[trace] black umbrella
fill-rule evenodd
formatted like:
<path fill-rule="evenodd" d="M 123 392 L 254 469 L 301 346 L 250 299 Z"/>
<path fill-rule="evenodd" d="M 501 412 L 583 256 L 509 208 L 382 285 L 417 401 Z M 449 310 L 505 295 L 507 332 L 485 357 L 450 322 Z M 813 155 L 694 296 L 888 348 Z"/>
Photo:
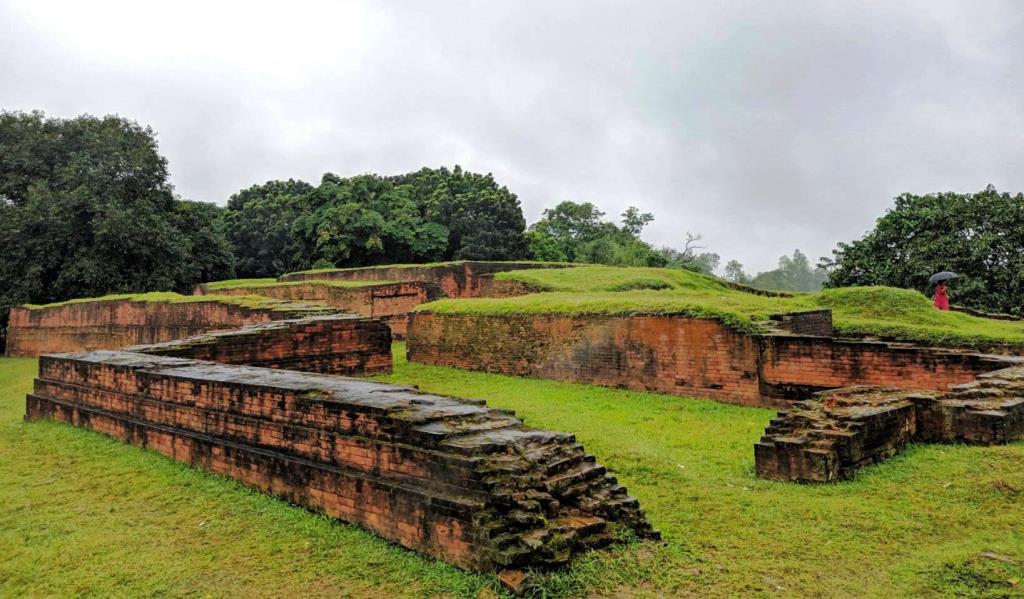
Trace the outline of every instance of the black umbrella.
<path fill-rule="evenodd" d="M 949 271 L 942 271 L 931 276 L 929 280 L 932 284 L 954 279 L 959 278 L 959 275 L 953 272 Z"/>

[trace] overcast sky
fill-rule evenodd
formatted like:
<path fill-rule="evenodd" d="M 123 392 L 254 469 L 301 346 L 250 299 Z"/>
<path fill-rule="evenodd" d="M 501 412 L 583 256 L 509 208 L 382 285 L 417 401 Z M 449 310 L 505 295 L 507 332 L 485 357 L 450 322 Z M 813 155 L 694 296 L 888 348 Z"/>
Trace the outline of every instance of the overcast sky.
<path fill-rule="evenodd" d="M 560 200 L 591 201 L 615 218 L 629 204 L 656 214 L 644 237 L 657 245 L 679 245 L 686 232 L 701 233 L 710 249 L 755 271 L 771 268 L 781 254 L 800 248 L 814 259 L 830 252 L 836 242 L 861 236 L 900 192 L 975 191 L 990 183 L 1012 192 L 1024 189 L 1024 5 L 1013 1 L 768 2 L 427 1 L 347 3 L 277 2 L 61 2 L 0 0 L 0 109 L 43 110 L 52 116 L 115 113 L 154 127 L 178 193 L 187 198 L 223 204 L 231 193 L 260 181 L 293 177 L 316 183 L 324 172 L 397 174 L 426 166 L 455 165 L 492 174 L 520 197 L 528 223 Z"/>

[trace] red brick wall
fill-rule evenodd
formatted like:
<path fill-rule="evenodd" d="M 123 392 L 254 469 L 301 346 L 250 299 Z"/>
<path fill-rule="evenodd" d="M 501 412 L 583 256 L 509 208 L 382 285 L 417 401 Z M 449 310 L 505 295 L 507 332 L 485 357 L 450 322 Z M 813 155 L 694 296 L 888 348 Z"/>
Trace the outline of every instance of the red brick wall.
<path fill-rule="evenodd" d="M 355 376 L 365 376 L 390 373 L 392 365 L 391 335 L 387 325 L 380 320 L 349 315 L 333 315 L 252 325 L 235 330 L 218 332 L 151 345 L 133 346 L 125 350 L 147 354 L 206 360 L 231 364 L 242 364 L 272 368 Z"/>
<path fill-rule="evenodd" d="M 429 282 L 411 282 L 375 285 L 351 288 L 335 287 L 321 284 L 298 282 L 294 284 L 269 287 L 258 287 L 218 288 L 213 293 L 224 295 L 246 295 L 253 294 L 285 300 L 315 302 L 364 316 L 380 318 L 387 322 L 395 339 L 405 339 L 408 315 L 419 304 L 438 299 L 444 295 L 436 284 Z M 199 289 L 202 294 L 207 292 L 203 289 Z"/>
<path fill-rule="evenodd" d="M 977 374 L 1007 366 L 1005 359 L 963 352 L 881 343 L 837 340 L 805 336 L 752 336 L 735 332 L 716 321 L 674 316 L 569 316 L 559 315 L 505 316 L 449 315 L 419 312 L 412 315 L 408 345 L 410 361 L 503 373 L 715 399 L 747 405 L 784 405 L 794 399 L 806 398 L 812 391 L 851 385 L 881 385 L 919 389 L 945 389 L 951 384 L 972 380 Z"/>
<path fill-rule="evenodd" d="M 436 283 L 447 296 L 455 298 L 468 297 L 479 297 L 491 287 L 481 287 L 481 280 L 490 278 L 494 273 L 515 270 L 539 268 L 560 268 L 564 266 L 523 262 L 497 262 L 468 261 L 430 266 L 404 266 L 360 268 L 314 273 L 289 273 L 280 277 L 280 281 L 318 280 L 355 280 L 426 281 Z"/>
<path fill-rule="evenodd" d="M 183 302 L 175 303 L 120 300 L 75 303 L 49 308 L 30 309 L 19 307 L 12 307 L 7 342 L 7 355 L 31 357 L 46 353 L 112 349 L 143 343 L 156 343 L 215 330 L 236 328 L 243 325 L 331 312 L 328 308 L 282 309 L 249 308 L 217 301 Z"/>
<path fill-rule="evenodd" d="M 529 429 L 507 411 L 490 410 L 480 402 L 423 394 L 411 388 L 347 378 L 215 363 L 121 351 L 97 352 L 43 357 L 33 393 L 28 397 L 26 419 L 50 418 L 89 428 L 242 481 L 292 502 L 362 526 L 392 541 L 469 569 L 560 565 L 577 552 L 611 541 L 605 524 L 618 521 L 642 537 L 657 537 L 636 502 L 570 435 Z M 532 449 L 528 457 L 515 449 L 527 445 Z"/>
<path fill-rule="evenodd" d="M 608 316 L 493 316 L 441 315 L 420 312 L 412 314 L 408 351 L 410 361 L 503 373 L 691 396 L 706 397 L 748 405 L 771 404 L 771 400 L 761 397 L 758 382 L 758 351 L 756 339 L 733 331 L 715 321 L 663 316 L 612 317 Z"/>
<path fill-rule="evenodd" d="M 857 385 L 944 391 L 952 385 L 973 381 L 977 375 L 1011 365 L 1007 359 L 961 351 L 910 346 L 903 344 L 854 340 L 805 337 L 771 336 L 763 338 L 761 344 L 761 381 L 766 394 L 783 397 L 804 398 L 814 391 Z"/>

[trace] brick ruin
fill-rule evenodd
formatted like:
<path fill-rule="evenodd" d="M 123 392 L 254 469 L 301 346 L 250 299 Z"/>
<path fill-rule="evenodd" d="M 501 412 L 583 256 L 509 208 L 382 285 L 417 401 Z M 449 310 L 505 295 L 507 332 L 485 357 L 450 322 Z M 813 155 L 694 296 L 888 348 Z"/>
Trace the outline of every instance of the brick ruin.
<path fill-rule="evenodd" d="M 357 268 L 290 273 L 280 276 L 279 281 L 330 280 L 369 281 L 425 281 L 437 284 L 446 296 L 453 298 L 478 297 L 503 297 L 511 295 L 520 295 L 535 291 L 527 285 L 510 281 L 494 281 L 494 273 L 516 270 L 543 268 L 563 268 L 568 266 L 563 264 L 523 262 L 462 261 L 429 265 L 389 266 Z"/>
<path fill-rule="evenodd" d="M 131 345 L 161 342 L 222 329 L 233 329 L 244 325 L 337 312 L 327 307 L 285 302 L 266 301 L 262 307 L 248 307 L 240 304 L 212 299 L 207 301 L 170 302 L 118 299 L 79 302 L 49 307 L 30 308 L 16 307 L 11 308 L 7 337 L 6 355 L 14 357 L 33 357 L 47 353 L 119 348 Z"/>
<path fill-rule="evenodd" d="M 973 380 L 977 375 L 1013 364 L 1013 358 L 895 343 L 826 337 L 806 333 L 831 331 L 830 314 L 819 311 L 785 316 L 772 333 L 756 335 L 739 332 L 717 321 L 677 315 L 604 316 L 600 315 L 493 315 L 441 314 L 422 311 L 412 314 L 408 346 L 409 360 L 421 363 L 697 397 L 755 406 L 784 406 L 825 389 L 859 385 L 938 390 Z"/>
<path fill-rule="evenodd" d="M 235 330 L 221 331 L 156 344 L 127 347 L 124 351 L 261 367 L 350 376 L 366 376 L 390 373 L 392 367 L 391 338 L 390 330 L 381 320 L 350 315 L 328 315 L 295 320 L 277 321 L 247 326 Z"/>
<path fill-rule="evenodd" d="M 390 283 L 352 287 L 331 286 L 323 281 L 310 280 L 272 286 L 250 287 L 220 287 L 210 292 L 205 285 L 197 289 L 198 294 L 213 293 L 219 295 L 246 295 L 253 294 L 282 300 L 312 302 L 326 305 L 347 312 L 381 319 L 389 325 L 394 339 L 402 340 L 406 337 L 408 313 L 420 304 L 442 298 L 444 294 L 437 284 L 429 281 Z"/>
<path fill-rule="evenodd" d="M 973 382 L 955 386 L 947 392 L 928 392 L 862 387 L 855 387 L 820 393 L 812 399 L 798 402 L 772 420 L 760 442 L 754 446 L 757 477 L 775 480 L 807 482 L 826 482 L 851 478 L 859 468 L 882 461 L 900 452 L 909 442 L 962 443 L 981 445 L 1003 444 L 1024 439 L 1024 366 L 1015 366 L 980 375 Z"/>
<path fill-rule="evenodd" d="M 483 402 L 422 393 L 414 388 L 324 374 L 366 375 L 391 371 L 391 332 L 381 320 L 348 315 L 331 315 L 260 324 L 163 343 L 128 348 L 41 356 L 34 390 L 26 399 L 26 420 L 53 419 L 96 431 L 240 481 L 291 502 L 361 526 L 403 546 L 471 570 L 486 571 L 514 568 L 560 566 L 585 549 L 606 545 L 627 529 L 642 538 L 659 538 L 635 499 L 569 434 L 530 429 L 510 411 L 490 409 Z"/>
<path fill-rule="evenodd" d="M 401 545 L 471 570 L 560 566 L 582 550 L 608 544 L 620 526 L 647 538 L 658 538 L 635 499 L 569 435 L 526 428 L 511 412 L 487 408 L 483 403 L 422 393 L 412 388 L 346 378 L 118 351 L 42 356 L 34 391 L 27 399 L 27 419 L 49 418 L 92 429 L 238 480 L 289 501 L 359 525 Z"/>

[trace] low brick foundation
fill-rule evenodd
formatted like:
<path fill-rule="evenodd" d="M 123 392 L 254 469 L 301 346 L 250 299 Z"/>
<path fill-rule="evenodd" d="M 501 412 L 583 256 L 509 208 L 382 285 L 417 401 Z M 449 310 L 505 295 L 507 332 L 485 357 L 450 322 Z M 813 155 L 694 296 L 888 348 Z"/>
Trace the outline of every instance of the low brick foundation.
<path fill-rule="evenodd" d="M 407 329 L 408 313 L 420 304 L 444 297 L 439 286 L 431 282 L 390 283 L 357 287 L 339 287 L 315 281 L 299 282 L 274 286 L 219 288 L 211 292 L 220 295 L 247 295 L 252 294 L 284 300 L 320 303 L 334 308 L 368 317 L 380 318 L 389 325 L 394 339 L 405 339 Z M 203 295 L 208 292 L 204 285 L 197 291 Z"/>
<path fill-rule="evenodd" d="M 669 315 L 604 316 L 532 315 L 460 315 L 417 312 L 411 316 L 408 345 L 409 359 L 415 362 L 511 374 L 715 399 L 745 405 L 786 405 L 823 389 L 859 385 L 944 390 L 952 384 L 969 382 L 979 374 L 1017 363 L 1015 359 L 901 344 L 785 334 L 756 336 L 734 331 L 717 321 Z M 820 316 L 805 320 L 822 328 Z"/>
<path fill-rule="evenodd" d="M 281 321 L 247 326 L 236 330 L 216 332 L 157 344 L 128 347 L 125 351 L 165 356 L 205 360 L 229 364 L 240 364 L 280 369 L 352 376 L 366 376 L 390 373 L 392 366 L 391 337 L 389 329 L 381 320 L 350 315 L 330 315 L 296 320 Z"/>
<path fill-rule="evenodd" d="M 326 280 L 375 281 L 423 281 L 435 283 L 449 297 L 456 298 L 489 296 L 502 297 L 527 293 L 527 287 L 493 280 L 493 273 L 515 270 L 542 268 L 563 268 L 567 265 L 527 262 L 505 262 L 465 261 L 433 265 L 373 267 L 291 273 L 280 276 L 279 281 Z"/>
<path fill-rule="evenodd" d="M 94 430 L 238 480 L 292 502 L 359 525 L 407 547 L 472 570 L 558 566 L 582 550 L 611 541 L 610 524 L 627 527 L 642 537 L 657 537 L 636 502 L 570 435 L 529 429 L 509 411 L 488 409 L 483 403 L 422 393 L 412 388 L 339 377 L 235 365 L 122 351 L 41 356 L 34 392 L 27 398 L 27 419 L 51 418 Z M 217 357 L 234 359 L 237 334 L 217 337 Z M 200 355 L 208 344 L 189 343 Z M 267 331 L 259 327 L 251 335 L 258 337 Z"/>
<path fill-rule="evenodd" d="M 760 442 L 754 447 L 757 477 L 767 479 L 806 482 L 826 482 L 850 478 L 859 468 L 881 461 L 898 453 L 911 441 L 944 443 L 953 442 L 987 445 L 1003 444 L 1024 438 L 1024 367 L 1016 366 L 978 376 L 976 380 L 943 393 L 913 392 L 892 389 L 852 388 L 818 394 L 815 399 L 799 402 L 772 420 Z"/>
<path fill-rule="evenodd" d="M 212 299 L 207 301 L 169 302 L 121 300 L 91 301 L 39 308 L 15 307 L 11 309 L 6 352 L 8 356 L 33 357 L 46 353 L 112 349 L 139 344 L 162 342 L 216 330 L 233 329 L 244 325 L 338 312 L 331 308 L 281 302 L 271 307 L 253 308 Z"/>

